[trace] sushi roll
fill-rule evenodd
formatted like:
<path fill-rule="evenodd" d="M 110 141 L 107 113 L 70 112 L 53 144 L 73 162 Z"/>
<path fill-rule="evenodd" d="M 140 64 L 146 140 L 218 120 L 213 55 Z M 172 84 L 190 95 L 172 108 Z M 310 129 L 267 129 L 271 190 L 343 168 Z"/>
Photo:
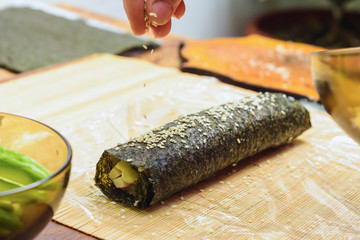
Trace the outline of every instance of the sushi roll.
<path fill-rule="evenodd" d="M 290 142 L 295 138 L 311 127 L 310 116 L 306 108 L 299 102 L 282 94 L 260 93 L 260 94 L 244 98 L 240 101 L 228 103 L 181 117 L 129 141 L 104 151 L 96 166 L 95 185 L 111 200 L 141 208 L 147 208 L 175 194 L 212 176 L 219 171 L 233 164 L 270 148 L 274 148 Z"/>

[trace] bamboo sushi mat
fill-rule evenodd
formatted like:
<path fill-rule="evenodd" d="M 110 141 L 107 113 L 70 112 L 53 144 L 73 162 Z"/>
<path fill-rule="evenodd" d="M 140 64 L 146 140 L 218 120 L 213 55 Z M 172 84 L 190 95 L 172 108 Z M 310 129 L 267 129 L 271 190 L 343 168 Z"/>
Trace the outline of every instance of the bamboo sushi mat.
<path fill-rule="evenodd" d="M 182 73 L 175 69 L 160 67 L 146 62 L 109 55 L 95 55 L 87 58 L 11 80 L 0 85 L 0 101 L 1 111 L 23 115 L 42 121 L 60 131 L 70 142 L 73 148 L 73 165 L 70 182 L 64 198 L 53 220 L 102 239 L 347 239 L 360 238 L 360 147 L 342 132 L 326 113 L 310 108 L 313 127 L 292 143 L 282 147 L 265 152 L 226 169 L 217 175 L 149 209 L 137 210 L 110 201 L 95 187 L 93 181 L 95 165 L 103 150 L 184 114 L 197 111 L 206 107 L 238 99 L 253 92 L 223 84 L 215 79 Z"/>

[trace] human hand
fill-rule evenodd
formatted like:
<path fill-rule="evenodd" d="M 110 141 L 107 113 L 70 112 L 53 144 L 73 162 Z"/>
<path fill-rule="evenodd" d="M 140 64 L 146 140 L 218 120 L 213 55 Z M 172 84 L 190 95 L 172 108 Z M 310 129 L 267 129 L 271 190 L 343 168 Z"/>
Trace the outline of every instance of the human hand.
<path fill-rule="evenodd" d="M 147 31 L 151 29 L 155 37 L 164 37 L 170 33 L 171 27 L 171 22 L 172 17 L 179 19 L 184 15 L 185 11 L 185 7 L 184 0 L 123 0 L 123 5 L 131 26 L 132 30 L 135 35 L 142 35 Z"/>

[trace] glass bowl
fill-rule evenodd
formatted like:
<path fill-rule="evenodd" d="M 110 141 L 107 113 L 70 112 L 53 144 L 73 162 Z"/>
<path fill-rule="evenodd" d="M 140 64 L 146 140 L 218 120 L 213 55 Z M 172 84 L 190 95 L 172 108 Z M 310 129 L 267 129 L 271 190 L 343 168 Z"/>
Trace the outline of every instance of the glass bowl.
<path fill-rule="evenodd" d="M 65 192 L 69 179 L 71 166 L 72 150 L 70 145 L 66 139 L 59 133 L 50 127 L 37 121 L 27 118 L 15 115 L 0 112 L 0 144 L 6 147 L 26 155 L 34 159 L 46 168 L 51 174 L 49 177 L 25 186 L 5 191 L 0 191 L 0 240 L 7 239 L 32 239 L 44 228 L 51 219 L 61 200 Z M 2 173 L 0 168 L 0 178 Z"/>
<path fill-rule="evenodd" d="M 322 102 L 326 110 L 346 133 L 360 144 L 360 47 L 355 48 L 350 48 L 331 50 L 313 53 L 311 55 L 311 68 L 313 80 Z"/>

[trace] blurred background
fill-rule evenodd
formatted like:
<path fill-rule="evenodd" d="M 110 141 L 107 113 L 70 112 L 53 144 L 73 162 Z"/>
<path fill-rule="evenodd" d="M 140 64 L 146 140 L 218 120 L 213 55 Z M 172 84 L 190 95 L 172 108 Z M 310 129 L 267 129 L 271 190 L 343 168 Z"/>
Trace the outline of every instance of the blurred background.
<path fill-rule="evenodd" d="M 185 0 L 187 8 L 186 14 L 181 21 L 174 20 L 172 33 L 175 34 L 197 39 L 209 38 L 223 36 L 236 36 L 243 35 L 246 24 L 257 16 L 274 10 L 292 8 L 317 7 L 329 7 L 329 0 L 240 0 Z M 126 16 L 122 6 L 122 0 L 41 0 L 39 1 L 52 4 L 59 3 L 65 3 L 91 10 L 95 12 L 104 14 L 116 18 L 126 20 Z M 355 0 L 350 3 L 347 8 L 356 10 L 360 9 L 360 1 Z"/>

